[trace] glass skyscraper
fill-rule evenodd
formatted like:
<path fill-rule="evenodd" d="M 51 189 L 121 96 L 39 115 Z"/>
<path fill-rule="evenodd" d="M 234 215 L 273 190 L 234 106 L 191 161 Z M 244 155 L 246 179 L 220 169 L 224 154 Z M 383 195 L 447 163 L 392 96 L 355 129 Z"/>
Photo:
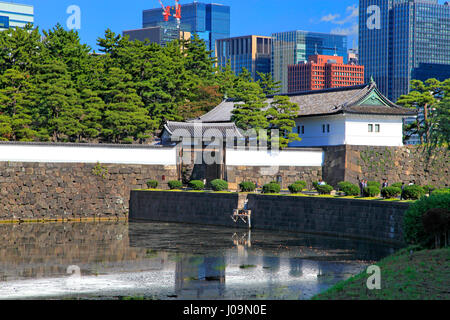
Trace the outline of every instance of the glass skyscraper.
<path fill-rule="evenodd" d="M 193 3 L 181 5 L 182 13 L 182 17 L 181 22 L 183 26 L 183 30 L 196 34 L 205 41 L 208 49 L 212 51 L 212 57 L 215 53 L 215 46 L 216 40 L 230 37 L 230 8 L 231 7 L 219 4 L 207 4 L 199 2 L 195 2 Z M 162 8 L 157 8 L 143 11 L 143 28 L 154 27 L 152 26 L 160 25 L 164 21 Z"/>
<path fill-rule="evenodd" d="M 373 77 L 382 93 L 395 102 L 403 94 L 407 94 L 410 90 L 410 80 L 415 79 L 424 81 L 430 78 L 436 78 L 440 81 L 450 77 L 450 5 L 446 4 L 439 4 L 437 0 L 360 0 L 359 43 L 360 64 L 364 65 L 366 69 L 366 80 Z M 368 8 L 374 5 L 380 7 L 380 23 L 379 28 L 369 27 L 367 20 L 376 13 Z"/>
<path fill-rule="evenodd" d="M 322 55 L 334 55 L 347 57 L 347 36 L 303 31 L 291 31 L 272 34 L 272 48 L 271 71 L 274 80 L 281 82 L 281 92 L 288 93 L 288 66 L 307 62 L 309 57 L 317 54 Z"/>
<path fill-rule="evenodd" d="M 271 37 L 251 35 L 249 36 L 237 37 L 217 40 L 216 45 L 216 54 L 218 66 L 224 68 L 228 62 L 230 64 L 231 68 L 237 76 L 245 67 L 250 72 L 254 80 L 259 80 L 258 73 L 270 73 L 271 63 Z"/>

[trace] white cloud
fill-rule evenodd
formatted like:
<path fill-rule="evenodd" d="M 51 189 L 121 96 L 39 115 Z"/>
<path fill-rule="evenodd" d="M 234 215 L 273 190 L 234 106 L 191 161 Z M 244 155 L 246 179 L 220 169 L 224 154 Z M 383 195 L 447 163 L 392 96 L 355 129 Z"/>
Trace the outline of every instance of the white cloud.
<path fill-rule="evenodd" d="M 320 21 L 327 22 L 333 22 L 338 18 L 340 17 L 340 14 L 334 14 L 336 15 L 330 14 L 329 14 L 327 15 L 322 17 Z"/>
<path fill-rule="evenodd" d="M 351 22 L 355 20 L 359 15 L 359 9 L 357 4 L 356 4 L 346 8 L 347 16 L 340 20 L 337 19 L 340 18 L 340 14 L 333 14 L 331 13 L 327 15 L 322 17 L 321 20 L 323 22 L 328 22 L 339 25 L 343 25 Z"/>
<path fill-rule="evenodd" d="M 353 25 L 347 28 L 343 28 L 339 27 L 331 30 L 332 35 L 333 34 L 350 36 L 351 35 L 358 35 L 358 29 L 359 31 L 358 24 L 353 24 Z"/>

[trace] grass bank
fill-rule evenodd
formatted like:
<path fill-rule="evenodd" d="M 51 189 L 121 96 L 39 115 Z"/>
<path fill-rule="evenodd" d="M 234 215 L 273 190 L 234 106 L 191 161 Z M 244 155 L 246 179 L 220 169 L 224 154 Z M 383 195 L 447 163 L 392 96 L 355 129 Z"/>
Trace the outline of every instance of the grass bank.
<path fill-rule="evenodd" d="M 368 290 L 366 283 L 369 275 L 365 272 L 337 284 L 324 293 L 315 296 L 312 300 L 450 300 L 450 248 L 431 250 L 414 251 L 410 255 L 411 248 L 406 248 L 382 260 L 376 264 L 381 270 L 381 290 Z"/>

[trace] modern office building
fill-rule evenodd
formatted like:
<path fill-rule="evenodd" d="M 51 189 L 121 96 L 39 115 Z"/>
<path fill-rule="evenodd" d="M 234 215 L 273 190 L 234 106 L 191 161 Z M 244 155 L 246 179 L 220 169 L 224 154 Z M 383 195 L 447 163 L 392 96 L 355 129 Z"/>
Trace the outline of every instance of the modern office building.
<path fill-rule="evenodd" d="M 181 5 L 182 17 L 181 22 L 188 27 L 185 30 L 197 35 L 206 42 L 208 50 L 212 51 L 212 57 L 215 53 L 215 44 L 217 40 L 230 37 L 230 8 L 231 7 L 219 4 L 207 4 L 199 2 L 193 2 L 193 3 Z M 163 12 L 162 8 L 156 8 L 143 11 L 143 28 L 153 27 L 159 25 L 164 22 Z"/>
<path fill-rule="evenodd" d="M 294 65 L 288 66 L 288 93 L 294 93 L 307 91 L 320 90 L 331 88 L 335 88 L 353 86 L 364 84 L 364 66 L 352 64 L 344 64 L 344 58 L 339 56 L 315 55 L 310 57 L 308 62 Z"/>
<path fill-rule="evenodd" d="M 359 55 L 356 49 L 349 49 L 348 52 L 348 63 L 351 64 L 359 64 Z"/>
<path fill-rule="evenodd" d="M 310 56 L 317 54 L 322 55 L 335 55 L 345 57 L 347 53 L 347 36 L 303 31 L 291 31 L 287 32 L 276 33 L 272 35 L 272 48 L 271 71 L 274 80 L 281 82 L 281 91 L 284 93 L 288 92 L 288 66 L 306 62 Z"/>
<path fill-rule="evenodd" d="M 9 2 L 0 2 L 0 32 L 9 28 L 13 28 L 17 27 L 22 28 L 29 24 L 34 24 L 34 7 L 31 5 L 18 4 Z"/>
<path fill-rule="evenodd" d="M 169 42 L 176 40 L 189 40 L 191 35 L 190 32 L 178 28 L 177 25 L 172 23 L 173 24 L 168 24 L 151 27 L 140 29 L 123 31 L 124 36 L 128 35 L 131 41 L 138 40 L 143 41 L 148 40 L 152 43 L 157 43 L 164 46 Z"/>
<path fill-rule="evenodd" d="M 247 36 L 222 39 L 216 41 L 216 53 L 217 63 L 219 67 L 224 68 L 228 62 L 230 64 L 231 68 L 237 76 L 245 67 L 251 74 L 255 81 L 259 79 L 258 73 L 271 73 L 271 37 L 251 35 Z"/>
<path fill-rule="evenodd" d="M 365 66 L 366 81 L 371 77 L 373 77 L 382 93 L 395 102 L 403 94 L 407 94 L 410 90 L 410 83 L 411 79 L 426 80 L 433 77 L 442 80 L 450 77 L 450 3 L 439 4 L 438 0 L 360 0 L 359 9 L 359 63 Z"/>

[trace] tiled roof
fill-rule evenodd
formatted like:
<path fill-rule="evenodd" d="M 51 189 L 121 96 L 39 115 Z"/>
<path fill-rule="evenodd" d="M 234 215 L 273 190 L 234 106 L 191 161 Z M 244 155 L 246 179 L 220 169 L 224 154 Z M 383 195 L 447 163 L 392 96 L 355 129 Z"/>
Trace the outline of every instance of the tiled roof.
<path fill-rule="evenodd" d="M 350 113 L 369 114 L 404 115 L 416 115 L 415 111 L 398 106 L 383 96 L 378 90 L 374 82 L 369 84 L 348 87 L 328 89 L 298 93 L 287 94 L 290 98 L 291 102 L 295 103 L 300 107 L 299 116 L 309 116 L 326 115 L 346 112 Z M 230 122 L 235 103 L 231 98 L 224 101 L 214 109 L 197 120 L 207 123 L 220 122 Z M 380 96 L 388 106 L 358 105 L 371 95 L 374 91 Z M 265 102 L 270 103 L 273 101 L 273 95 Z"/>
<path fill-rule="evenodd" d="M 193 138 L 203 138 L 208 136 L 213 137 L 221 136 L 225 139 L 227 137 L 242 137 L 238 129 L 235 124 L 230 122 L 224 123 L 212 123 L 190 122 L 175 122 L 169 121 L 165 124 L 164 129 L 171 135 L 175 134 L 181 136 L 185 134 Z"/>

